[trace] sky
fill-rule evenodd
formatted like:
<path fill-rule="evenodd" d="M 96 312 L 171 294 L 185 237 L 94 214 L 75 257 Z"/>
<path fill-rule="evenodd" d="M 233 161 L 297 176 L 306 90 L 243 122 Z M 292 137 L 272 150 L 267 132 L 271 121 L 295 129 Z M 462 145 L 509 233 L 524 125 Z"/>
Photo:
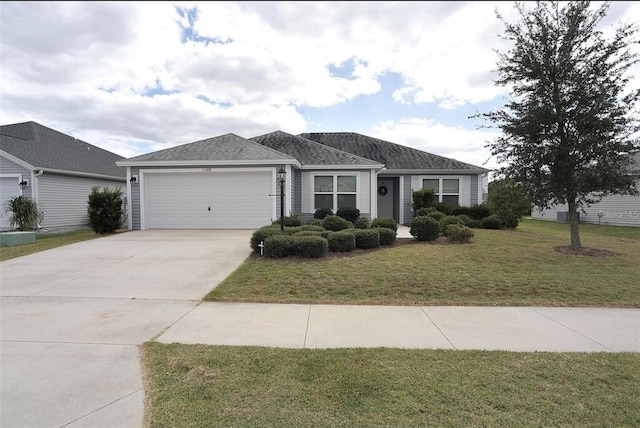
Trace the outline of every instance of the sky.
<path fill-rule="evenodd" d="M 298 134 L 306 132 L 355 132 L 490 169 L 501 166 L 486 147 L 500 132 L 484 120 L 470 116 L 500 109 L 508 99 L 508 89 L 494 85 L 497 54 L 511 47 L 501 37 L 505 24 L 496 17 L 497 11 L 510 23 L 518 18 L 513 2 L 458 1 L 254 2 L 129 2 L 43 2 L 1 1 L 0 6 L 0 125 L 33 121 L 127 158 L 230 133 L 249 138 L 277 131 Z M 613 1 L 601 27 L 606 36 L 621 21 L 640 22 L 640 2 Z M 640 87 L 640 78 L 630 83 Z"/>

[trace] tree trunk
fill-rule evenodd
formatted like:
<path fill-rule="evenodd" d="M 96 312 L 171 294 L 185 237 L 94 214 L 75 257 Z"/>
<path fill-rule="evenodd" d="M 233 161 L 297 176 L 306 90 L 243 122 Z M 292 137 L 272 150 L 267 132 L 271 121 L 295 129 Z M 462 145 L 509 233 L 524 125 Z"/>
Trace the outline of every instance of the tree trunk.
<path fill-rule="evenodd" d="M 570 197 L 567 202 L 568 202 L 569 214 L 570 231 L 571 239 L 571 248 L 577 249 L 581 247 L 581 243 L 579 229 L 579 224 L 577 210 L 575 201 L 575 197 Z"/>

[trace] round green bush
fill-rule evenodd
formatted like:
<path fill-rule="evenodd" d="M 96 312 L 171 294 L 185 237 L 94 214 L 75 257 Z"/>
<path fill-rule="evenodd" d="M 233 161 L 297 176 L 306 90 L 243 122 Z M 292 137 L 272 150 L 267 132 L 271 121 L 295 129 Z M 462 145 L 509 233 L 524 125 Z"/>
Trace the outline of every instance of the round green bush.
<path fill-rule="evenodd" d="M 354 226 L 352 223 L 339 216 L 328 215 L 323 219 L 322 223 L 322 227 L 327 230 L 336 231 L 347 229 Z"/>
<path fill-rule="evenodd" d="M 368 218 L 363 216 L 359 216 L 353 223 L 355 228 L 362 229 L 366 229 L 370 228 L 370 222 Z"/>
<path fill-rule="evenodd" d="M 320 225 L 319 225 L 305 224 L 307 225 L 303 225 L 300 227 L 301 231 L 324 231 L 325 229 Z"/>
<path fill-rule="evenodd" d="M 283 220 L 284 226 L 294 227 L 299 226 L 301 226 L 302 222 L 298 217 L 297 215 L 292 215 L 294 216 L 285 216 Z M 280 225 L 281 223 L 281 219 L 279 218 L 276 220 L 272 220 L 272 225 Z"/>
<path fill-rule="evenodd" d="M 456 216 L 462 220 L 464 224 L 465 225 L 469 227 L 473 220 L 468 215 L 464 214 L 457 214 Z"/>
<path fill-rule="evenodd" d="M 354 250 L 356 247 L 356 238 L 354 234 L 346 231 L 342 231 L 338 232 L 330 232 L 327 238 L 328 242 L 329 250 L 333 252 L 348 252 Z"/>
<path fill-rule="evenodd" d="M 388 217 L 380 217 L 378 218 L 374 218 L 371 222 L 371 228 L 379 228 L 379 227 L 391 229 L 395 232 L 397 232 L 398 226 L 398 224 L 394 218 Z"/>
<path fill-rule="evenodd" d="M 502 220 L 496 215 L 491 215 L 482 219 L 482 228 L 487 229 L 500 229 L 502 226 Z"/>
<path fill-rule="evenodd" d="M 304 236 L 322 236 L 323 232 L 324 231 L 317 231 L 303 230 L 292 234 L 291 236 L 297 237 Z"/>
<path fill-rule="evenodd" d="M 446 216 L 446 214 L 440 211 L 435 210 L 437 211 L 432 211 L 425 215 L 434 219 L 439 222 L 440 220 Z"/>
<path fill-rule="evenodd" d="M 410 233 L 413 237 L 419 241 L 433 241 L 438 238 L 440 231 L 439 222 L 431 216 L 420 216 L 412 218 L 410 225 Z"/>
<path fill-rule="evenodd" d="M 253 232 L 250 242 L 251 248 L 254 252 L 260 253 L 260 249 L 259 244 L 264 241 L 268 237 L 274 235 L 282 235 L 281 229 L 269 226 L 265 226 Z"/>
<path fill-rule="evenodd" d="M 336 215 L 345 219 L 348 221 L 353 222 L 360 216 L 360 210 L 354 207 L 342 207 L 344 208 L 339 208 L 336 213 Z"/>
<path fill-rule="evenodd" d="M 450 204 L 443 202 L 438 202 L 433 205 L 437 210 L 447 215 L 452 215 L 453 213 L 453 208 Z"/>
<path fill-rule="evenodd" d="M 446 228 L 444 233 L 451 241 L 458 242 L 467 242 L 473 238 L 474 234 L 472 230 L 468 227 L 464 225 L 458 224 L 449 224 Z"/>
<path fill-rule="evenodd" d="M 452 216 L 448 215 L 439 220 L 440 229 L 442 232 L 446 231 L 447 226 L 451 224 L 457 224 L 464 225 L 464 221 L 458 217 L 456 216 Z"/>
<path fill-rule="evenodd" d="M 375 230 L 379 233 L 380 239 L 380 245 L 392 245 L 394 244 L 396 239 L 397 233 L 392 230 L 388 228 L 376 228 L 371 230 Z"/>
<path fill-rule="evenodd" d="M 374 229 L 353 229 L 348 232 L 351 233 L 355 236 L 356 248 L 365 249 L 374 248 L 380 246 L 380 234 Z"/>
<path fill-rule="evenodd" d="M 420 208 L 415 212 L 415 216 L 424 216 L 428 215 L 431 212 L 437 211 L 435 207 L 431 206 L 432 207 L 424 207 Z"/>
<path fill-rule="evenodd" d="M 317 219 L 322 220 L 326 217 L 332 215 L 333 215 L 333 210 L 330 208 L 317 208 L 314 214 L 314 219 Z"/>
<path fill-rule="evenodd" d="M 294 254 L 295 250 L 295 244 L 296 238 L 286 235 L 279 235 L 275 234 L 267 237 L 264 241 L 264 256 L 271 258 L 278 258 L 287 257 Z"/>
<path fill-rule="evenodd" d="M 328 250 L 328 240 L 320 236 L 297 236 L 293 238 L 293 255 L 295 255 L 306 258 L 320 258 L 325 256 Z"/>

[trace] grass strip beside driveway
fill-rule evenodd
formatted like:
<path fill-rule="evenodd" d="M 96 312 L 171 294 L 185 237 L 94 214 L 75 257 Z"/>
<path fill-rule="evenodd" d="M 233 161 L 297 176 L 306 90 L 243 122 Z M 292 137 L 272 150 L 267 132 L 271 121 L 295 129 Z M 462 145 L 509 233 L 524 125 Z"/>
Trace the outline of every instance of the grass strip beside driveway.
<path fill-rule="evenodd" d="M 251 257 L 204 298 L 208 301 L 325 304 L 531 306 L 569 306 L 640 307 L 640 288 L 637 283 L 640 273 L 640 228 L 632 227 L 602 226 L 586 224 L 580 226 L 583 246 L 607 250 L 622 254 L 616 257 L 594 257 L 565 254 L 553 250 L 555 246 L 567 246 L 569 239 L 569 225 L 539 220 L 524 220 L 516 230 L 494 230 L 474 229 L 475 237 L 473 243 L 444 245 L 431 243 L 418 243 L 382 249 L 351 257 L 305 260 L 272 259 Z"/>
<path fill-rule="evenodd" d="M 444 426 L 451 427 L 482 426 L 536 426 L 640 426 L 640 388 L 640 355 L 628 353 L 526 353 L 483 351 L 371 349 L 301 350 L 249 347 L 213 346 L 146 343 L 141 347 L 147 395 L 146 425 L 152 427 L 274 426 L 283 427 L 362 426 Z"/>
<path fill-rule="evenodd" d="M 81 229 L 69 232 L 45 234 L 47 233 L 36 233 L 36 238 L 34 244 L 27 244 L 4 247 L 0 247 L 0 261 L 2 261 L 35 253 L 62 246 L 97 238 L 101 237 L 91 229 Z"/>

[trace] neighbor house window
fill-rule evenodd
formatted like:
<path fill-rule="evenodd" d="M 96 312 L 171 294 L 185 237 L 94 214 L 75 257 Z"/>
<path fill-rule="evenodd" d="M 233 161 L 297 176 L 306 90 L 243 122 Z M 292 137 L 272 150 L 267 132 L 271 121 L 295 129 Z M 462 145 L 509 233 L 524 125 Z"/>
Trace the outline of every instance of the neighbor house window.
<path fill-rule="evenodd" d="M 329 208 L 334 212 L 341 208 L 356 208 L 357 204 L 357 175 L 316 175 L 314 178 L 314 209 L 325 208 Z"/>
<path fill-rule="evenodd" d="M 422 188 L 433 190 L 438 202 L 443 202 L 455 207 L 459 206 L 460 191 L 459 188 L 459 179 L 436 178 L 434 179 L 428 178 L 430 179 L 423 179 Z"/>

